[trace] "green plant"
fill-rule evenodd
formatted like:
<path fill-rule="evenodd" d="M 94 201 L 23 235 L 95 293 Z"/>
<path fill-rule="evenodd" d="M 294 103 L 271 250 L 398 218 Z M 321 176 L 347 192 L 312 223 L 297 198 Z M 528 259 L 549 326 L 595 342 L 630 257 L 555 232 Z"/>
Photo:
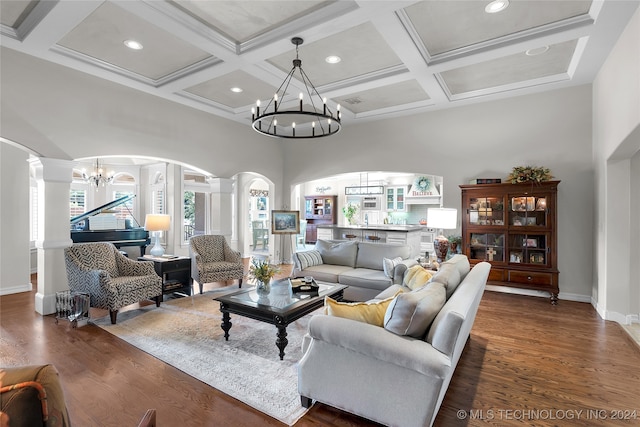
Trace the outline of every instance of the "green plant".
<path fill-rule="evenodd" d="M 251 259 L 251 264 L 249 268 L 249 276 L 261 282 L 265 283 L 269 283 L 272 278 L 278 273 L 280 272 L 280 268 L 278 266 L 271 264 L 266 260 L 255 258 Z"/>
<path fill-rule="evenodd" d="M 512 172 L 508 175 L 507 180 L 514 184 L 516 183 L 531 182 L 538 182 L 548 181 L 554 178 L 551 174 L 550 168 L 530 166 L 516 166 L 518 167 L 513 167 Z"/>
<path fill-rule="evenodd" d="M 342 211 L 344 215 L 350 223 L 357 212 L 358 206 L 350 203 L 347 205 L 343 206 Z"/>
<path fill-rule="evenodd" d="M 447 236 L 447 241 L 448 239 L 449 243 L 461 244 L 462 239 L 460 235 L 450 235 L 452 236 Z"/>

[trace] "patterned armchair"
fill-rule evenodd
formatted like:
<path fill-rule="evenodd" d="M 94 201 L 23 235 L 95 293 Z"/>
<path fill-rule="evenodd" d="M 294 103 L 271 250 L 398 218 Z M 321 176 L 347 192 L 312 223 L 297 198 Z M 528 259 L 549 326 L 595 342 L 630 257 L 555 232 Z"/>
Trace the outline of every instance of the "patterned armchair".
<path fill-rule="evenodd" d="M 233 250 L 228 244 L 224 236 L 220 235 L 199 235 L 190 238 L 190 254 L 192 261 L 192 278 L 198 282 L 201 295 L 203 291 L 203 284 L 206 283 L 239 279 L 239 288 L 241 288 L 244 272 L 244 267 L 240 252 Z"/>
<path fill-rule="evenodd" d="M 162 300 L 162 279 L 155 271 L 153 261 L 134 261 L 121 254 L 113 244 L 107 242 L 75 244 L 65 249 L 65 261 L 69 286 L 72 291 L 83 292 L 90 294 L 90 306 L 109 310 L 112 324 L 116 323 L 117 313 L 120 308 L 147 299 L 154 299 L 159 307 Z"/>

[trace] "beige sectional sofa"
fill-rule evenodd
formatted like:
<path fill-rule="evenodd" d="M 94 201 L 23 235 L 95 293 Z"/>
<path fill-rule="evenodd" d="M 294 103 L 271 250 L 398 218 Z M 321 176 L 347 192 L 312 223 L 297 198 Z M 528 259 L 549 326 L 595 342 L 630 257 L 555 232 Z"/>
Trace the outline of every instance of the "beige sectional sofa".
<path fill-rule="evenodd" d="M 386 425 L 409 427 L 432 426 L 473 325 L 491 267 L 489 263 L 482 262 L 471 268 L 465 255 L 457 255 L 441 265 L 440 269 L 424 287 L 410 291 L 394 284 L 370 304 L 394 295 L 400 290 L 386 310 L 383 327 L 346 318 L 328 315 L 316 315 L 311 318 L 308 332 L 303 342 L 303 356 L 298 365 L 298 388 L 303 406 L 309 407 L 313 401 L 318 401 Z"/>
<path fill-rule="evenodd" d="M 344 291 L 344 299 L 350 301 L 365 301 L 372 298 L 393 284 L 401 284 L 407 268 L 417 264 L 417 260 L 409 259 L 411 248 L 407 245 L 350 241 L 326 240 L 317 240 L 314 250 L 294 253 L 294 262 L 293 277 L 313 276 L 316 280 L 342 284 L 350 286 Z M 385 258 L 388 267 L 385 272 Z M 393 264 L 389 260 L 397 260 Z"/>

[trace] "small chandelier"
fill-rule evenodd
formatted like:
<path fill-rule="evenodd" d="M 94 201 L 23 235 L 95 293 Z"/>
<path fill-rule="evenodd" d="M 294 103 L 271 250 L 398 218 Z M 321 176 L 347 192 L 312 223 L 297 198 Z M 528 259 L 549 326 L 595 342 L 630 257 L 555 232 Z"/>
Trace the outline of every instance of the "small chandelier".
<path fill-rule="evenodd" d="M 296 47 L 296 57 L 293 61 L 293 67 L 265 108 L 261 111 L 259 99 L 256 104 L 256 108 L 252 108 L 252 128 L 262 134 L 274 137 L 296 139 L 325 137 L 339 132 L 341 128 L 341 121 L 340 104 L 337 105 L 335 115 L 326 104 L 326 98 L 322 98 L 302 68 L 301 61 L 298 57 L 298 48 L 303 42 L 303 38 L 295 37 L 290 40 Z M 305 85 L 306 94 L 300 91 L 296 108 L 287 111 L 278 108 L 285 106 L 287 90 L 296 70 L 298 70 L 299 80 Z M 304 100 L 308 100 L 308 105 L 304 105 Z"/>
<path fill-rule="evenodd" d="M 99 161 L 96 157 L 96 164 L 93 172 L 89 176 L 84 168 L 82 171 L 82 175 L 84 180 L 91 185 L 95 185 L 96 191 L 100 185 L 104 186 L 109 183 L 114 179 L 114 175 L 113 171 L 107 172 L 105 176 L 103 169 L 99 164 Z"/>

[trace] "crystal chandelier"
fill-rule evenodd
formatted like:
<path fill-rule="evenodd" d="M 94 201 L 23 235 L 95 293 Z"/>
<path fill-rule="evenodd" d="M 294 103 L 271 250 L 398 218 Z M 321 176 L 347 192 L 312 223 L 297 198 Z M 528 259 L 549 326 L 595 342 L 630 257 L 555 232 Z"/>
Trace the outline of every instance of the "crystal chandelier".
<path fill-rule="evenodd" d="M 96 164 L 94 170 L 91 174 L 87 174 L 85 169 L 82 170 L 83 179 L 91 185 L 95 185 L 96 189 L 100 186 L 104 186 L 109 183 L 114 179 L 114 175 L 113 171 L 107 172 L 105 176 L 105 174 L 102 167 L 100 167 L 99 161 L 96 157 Z"/>
<path fill-rule="evenodd" d="M 333 135 L 341 130 L 341 121 L 340 104 L 337 105 L 335 114 L 327 105 L 326 98 L 322 98 L 302 68 L 301 61 L 298 57 L 298 48 L 303 42 L 303 38 L 295 37 L 290 40 L 296 47 L 296 57 L 293 61 L 293 66 L 285 79 L 274 95 L 269 101 L 265 108 L 261 109 L 261 101 L 257 100 L 256 107 L 252 109 L 252 125 L 253 129 L 265 135 L 281 138 L 315 138 Z M 298 75 L 297 79 L 304 84 L 305 92 L 300 92 L 297 99 L 286 99 L 290 83 L 296 71 Z M 284 110 L 283 107 L 288 103 L 294 105 L 293 109 Z"/>

